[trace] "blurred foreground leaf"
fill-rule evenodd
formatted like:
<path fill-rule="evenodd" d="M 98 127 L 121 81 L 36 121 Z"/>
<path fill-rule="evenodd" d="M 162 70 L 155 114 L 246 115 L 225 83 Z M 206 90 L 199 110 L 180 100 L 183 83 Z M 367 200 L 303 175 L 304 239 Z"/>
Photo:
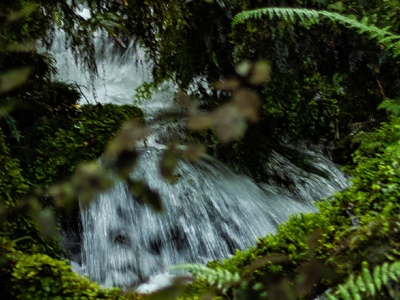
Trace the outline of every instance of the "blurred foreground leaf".
<path fill-rule="evenodd" d="M 255 63 L 254 64 L 251 71 L 249 75 L 248 82 L 253 85 L 260 85 L 264 84 L 267 80 L 269 80 L 271 73 L 271 67 L 269 63 L 265 61 L 259 61 Z"/>
<path fill-rule="evenodd" d="M 225 104 L 227 105 L 220 106 L 213 114 L 215 125 L 216 134 L 218 138 L 222 143 L 226 143 L 239 138 L 243 136 L 246 129 L 247 129 L 247 125 L 236 106 L 232 104 Z"/>
<path fill-rule="evenodd" d="M 0 93 L 8 92 L 9 91 L 21 85 L 27 80 L 30 73 L 30 68 L 28 67 L 23 67 L 25 68 L 14 69 L 6 72 L 0 75 Z"/>
<path fill-rule="evenodd" d="M 35 41 L 28 41 L 30 42 L 16 43 L 11 43 L 6 47 L 7 49 L 7 51 L 14 52 L 28 52 L 33 51 L 36 49 L 36 45 Z"/>
<path fill-rule="evenodd" d="M 36 10 L 38 6 L 37 4 L 31 2 L 27 2 L 20 11 L 11 13 L 12 14 L 8 14 L 7 18 L 7 22 L 10 23 L 18 20 L 23 17 L 28 16 Z"/>
<path fill-rule="evenodd" d="M 178 155 L 177 146 L 174 142 L 168 146 L 168 147 L 164 152 L 160 161 L 160 172 L 163 178 L 170 182 L 171 183 L 175 183 L 177 178 L 176 179 L 175 170 L 176 169 L 178 162 Z"/>
<path fill-rule="evenodd" d="M 135 197 L 137 200 L 141 201 L 150 206 L 153 210 L 157 212 L 161 212 L 163 210 L 163 206 L 160 195 L 149 187 L 148 184 L 142 181 L 135 181 L 133 180 L 128 178 L 126 181 L 128 188 L 134 198 Z"/>
<path fill-rule="evenodd" d="M 267 265 L 275 264 L 279 264 L 286 263 L 290 261 L 289 257 L 286 256 L 282 254 L 276 253 L 278 254 L 270 253 L 272 254 L 255 259 L 250 265 L 245 268 L 251 271 L 252 271 L 263 268 Z"/>
<path fill-rule="evenodd" d="M 32 216 L 33 221 L 35 222 L 39 230 L 44 237 L 51 238 L 56 236 L 57 232 L 57 223 L 54 214 L 49 208 L 45 208 L 45 209 L 38 211 L 33 215 Z"/>
<path fill-rule="evenodd" d="M 246 89 L 241 89 L 233 95 L 233 100 L 238 110 L 240 115 L 244 118 L 252 122 L 256 122 L 258 119 L 258 112 L 261 105 L 261 101 L 258 95 L 255 91 Z"/>
<path fill-rule="evenodd" d="M 206 153 L 206 146 L 203 144 L 199 144 L 197 145 L 193 144 L 185 147 L 185 148 L 182 152 L 182 157 L 186 158 L 191 161 L 195 161 L 197 160 Z"/>
<path fill-rule="evenodd" d="M 114 169 L 115 167 L 116 172 L 121 178 L 125 178 L 128 177 L 134 166 L 137 160 L 138 156 L 138 152 L 134 150 L 125 150 L 120 153 L 117 158 L 114 164 Z"/>
<path fill-rule="evenodd" d="M 132 151 L 136 146 L 137 142 L 147 137 L 151 133 L 151 129 L 141 124 L 136 120 L 133 119 L 125 123 L 124 124 L 119 132 L 114 139 L 111 140 L 106 149 L 104 154 L 104 158 L 108 164 L 115 159 L 122 153 L 126 151 Z"/>
<path fill-rule="evenodd" d="M 205 130 L 209 128 L 213 125 L 214 121 L 214 120 L 211 114 L 197 114 L 199 115 L 194 115 L 189 118 L 188 121 L 187 127 L 191 130 L 196 131 L 200 131 Z"/>
<path fill-rule="evenodd" d="M 233 79 L 229 79 L 220 81 L 215 84 L 214 83 L 214 88 L 218 90 L 235 90 L 239 88 L 240 87 L 240 83 L 238 79 L 234 78 Z"/>
<path fill-rule="evenodd" d="M 111 187 L 113 182 L 108 171 L 101 166 L 98 162 L 90 162 L 88 163 L 84 163 L 78 166 L 76 171 L 72 176 L 69 181 L 62 183 L 56 184 L 49 188 L 48 193 L 50 196 L 54 198 L 56 204 L 60 207 L 69 207 L 76 201 L 80 200 L 82 205 L 85 206 L 91 202 L 98 193 L 102 192 Z"/>

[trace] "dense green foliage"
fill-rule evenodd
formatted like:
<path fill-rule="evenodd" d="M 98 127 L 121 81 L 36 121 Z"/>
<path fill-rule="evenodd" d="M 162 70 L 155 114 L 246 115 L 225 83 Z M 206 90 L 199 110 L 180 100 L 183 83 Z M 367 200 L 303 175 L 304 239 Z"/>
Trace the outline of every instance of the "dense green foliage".
<path fill-rule="evenodd" d="M 24 253 L 15 249 L 15 243 L 5 239 L 0 238 L 0 246 L 2 255 L 0 269 L 0 277 L 2 284 L 2 299 L 80 299 L 141 299 L 136 293 L 126 294 L 117 289 L 103 289 L 98 285 L 72 271 L 70 265 L 65 261 L 54 259 L 46 255 L 40 254 L 30 254 Z"/>
<path fill-rule="evenodd" d="M 22 137 L 20 142 L 16 144 L 14 150 L 17 156 L 21 158 L 21 164 L 25 171 L 24 176 L 32 183 L 46 188 L 51 183 L 63 179 L 72 174 L 78 164 L 84 161 L 94 160 L 101 156 L 108 142 L 111 138 L 118 130 L 123 122 L 131 118 L 137 118 L 143 122 L 143 115 L 142 111 L 132 106 L 119 106 L 108 104 L 103 105 L 85 105 L 71 109 L 71 113 L 64 115 L 61 119 L 59 115 L 47 116 L 41 118 L 31 126 L 22 131 Z M 30 148 L 31 144 L 36 144 L 36 148 Z M 61 150 L 63 154 L 61 157 L 60 152 Z"/>
<path fill-rule="evenodd" d="M 138 0 L 110 1 L 3 1 L 0 5 L 0 209 L 0 278 L 8 299 L 136 299 L 136 295 L 124 295 L 118 290 L 105 290 L 72 272 L 66 262 L 58 260 L 64 253 L 53 233 L 42 230 L 55 224 L 53 212 L 66 204 L 54 203 L 44 190 L 56 181 L 68 179 L 80 162 L 98 158 L 123 121 L 133 117 L 143 120 L 142 112 L 131 106 L 96 105 L 78 106 L 79 94 L 76 86 L 52 80 L 56 71 L 51 56 L 37 52 L 34 42 L 39 39 L 49 47 L 57 25 L 67 34 L 66 47 L 72 48 L 78 62 L 88 69 L 93 79 L 97 72 L 94 51 L 93 31 L 102 27 L 107 33 L 102 38 L 115 40 L 121 45 L 129 43 L 132 37 L 144 46 L 154 62 L 154 82 L 143 87 L 155 86 L 171 78 L 184 91 L 197 96 L 204 111 L 214 109 L 238 94 L 238 90 L 208 89 L 217 81 L 234 77 L 242 90 L 256 91 L 261 104 L 258 120 L 238 142 L 219 145 L 217 129 L 201 136 L 229 163 L 246 165 L 248 173 L 258 180 L 268 180 L 262 166 L 273 149 L 295 160 L 304 160 L 279 143 L 282 139 L 304 139 L 314 143 L 322 143 L 336 161 L 351 163 L 347 170 L 352 176 L 352 186 L 319 205 L 319 213 L 293 216 L 272 235 L 261 237 L 256 245 L 223 262 L 210 262 L 207 266 L 186 266 L 198 278 L 193 285 L 189 285 L 183 299 L 199 299 L 203 292 L 213 292 L 217 298 L 238 299 L 284 299 L 311 298 L 328 290 L 331 299 L 398 298 L 400 207 L 400 105 L 397 100 L 400 89 L 399 67 L 395 58 L 399 54 L 398 37 L 400 22 L 398 18 L 399 4 L 394 0 L 360 1 L 289 0 L 285 1 L 233 0 L 210 1 Z M 134 142 L 147 134 L 145 128 L 131 121 L 105 152 L 118 155 L 109 160 L 116 163 L 117 174 L 127 173 L 125 164 L 131 166 L 136 154 L 122 138 L 134 136 Z M 273 72 L 267 84 L 253 84 L 249 77 L 251 72 L 240 73 L 235 64 L 244 60 L 261 60 L 270 61 Z M 77 13 L 80 4 L 87 4 L 91 17 L 86 19 Z M 131 182 L 131 186 L 145 190 L 151 199 L 154 195 L 146 186 Z M 277 5 L 296 9 L 270 8 Z M 116 46 L 116 55 L 125 50 Z M 376 108 L 380 104 L 387 112 Z"/>
<path fill-rule="evenodd" d="M 239 273 L 244 285 L 233 287 L 232 291 L 246 297 L 273 299 L 279 294 L 282 299 L 293 299 L 297 297 L 317 295 L 329 287 L 334 288 L 339 283 L 344 283 L 346 277 L 350 277 L 344 285 L 331 292 L 341 299 L 356 299 L 361 295 L 344 298 L 342 289 L 350 289 L 350 280 L 367 272 L 376 272 L 375 276 L 386 283 L 377 287 L 377 283 L 369 282 L 365 291 L 361 286 L 366 279 L 357 285 L 358 294 L 368 293 L 370 298 L 374 292 L 376 299 L 387 299 L 396 295 L 399 291 L 396 283 L 400 280 L 396 272 L 388 279 L 379 271 L 381 267 L 398 261 L 400 252 L 398 232 L 399 228 L 400 191 L 399 176 L 400 149 L 399 144 L 400 134 L 399 101 L 387 100 L 381 105 L 391 112 L 389 120 L 373 132 L 364 134 L 360 137 L 361 145 L 354 155 L 356 167 L 353 171 L 352 185 L 344 191 L 337 194 L 329 201 L 318 203 L 319 213 L 293 216 L 285 223 L 280 226 L 277 233 L 260 239 L 256 246 L 244 251 L 239 251 L 231 258 L 222 263 L 216 262 L 209 263 L 209 267 L 225 269 L 232 273 Z M 204 281 L 200 281 L 203 291 L 208 289 Z M 196 285 L 192 289 L 197 290 Z"/>
<path fill-rule="evenodd" d="M 0 186 L 0 199 L 3 204 L 11 204 L 13 200 L 18 198 L 27 191 L 28 186 L 27 186 L 24 178 L 21 173 L 21 169 L 19 165 L 19 161 L 15 157 L 11 157 L 10 152 L 9 146 L 7 144 L 5 136 L 1 129 L 0 130 L 0 173 L 1 177 Z"/>

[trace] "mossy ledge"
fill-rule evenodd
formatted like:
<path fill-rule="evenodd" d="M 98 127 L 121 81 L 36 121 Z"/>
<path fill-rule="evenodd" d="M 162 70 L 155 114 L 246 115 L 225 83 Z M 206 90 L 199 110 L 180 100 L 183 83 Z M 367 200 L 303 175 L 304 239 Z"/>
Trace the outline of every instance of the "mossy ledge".
<path fill-rule="evenodd" d="M 70 266 L 66 261 L 54 259 L 44 254 L 27 254 L 15 249 L 15 243 L 0 237 L 1 258 L 0 271 L 0 279 L 2 283 L 2 299 L 6 300 L 17 299 L 100 299 L 127 300 L 142 299 L 137 293 L 127 293 L 123 292 L 119 289 L 105 289 L 96 284 L 72 271 Z"/>
<path fill-rule="evenodd" d="M 120 106 L 110 104 L 86 105 L 80 106 L 74 103 L 68 110 L 49 113 L 45 112 L 37 116 L 34 121 L 28 124 L 19 121 L 18 114 L 14 116 L 20 132 L 19 142 L 6 125 L 0 128 L 0 172 L 1 176 L 0 185 L 0 281 L 2 286 L 1 299 L 141 299 L 137 293 L 126 293 L 119 289 L 105 289 L 72 271 L 67 261 L 60 259 L 67 254 L 59 243 L 59 236 L 51 239 L 42 236 L 34 223 L 24 211 L 23 203 L 29 203 L 29 195 L 39 188 L 46 188 L 58 181 L 69 177 L 80 162 L 97 159 L 101 155 L 107 144 L 125 121 L 134 118 L 144 123 L 143 113 L 139 108 L 129 105 Z M 53 209 L 51 199 L 41 199 L 41 205 Z M 71 216 L 77 213 L 69 210 Z"/>
<path fill-rule="evenodd" d="M 376 294 L 372 297 L 368 292 L 368 287 L 364 290 L 360 288 L 352 290 L 365 294 L 354 294 L 346 289 L 351 279 L 361 277 L 394 263 L 400 259 L 400 238 L 398 233 L 400 229 L 400 116 L 399 111 L 400 101 L 386 100 L 381 106 L 390 112 L 389 120 L 371 133 L 365 133 L 355 142 L 361 142 L 360 146 L 353 156 L 356 167 L 351 170 L 353 184 L 347 189 L 334 195 L 329 201 L 318 203 L 319 212 L 291 216 L 289 220 L 280 226 L 276 234 L 272 234 L 258 240 L 257 245 L 244 251 L 237 251 L 234 256 L 221 262 L 213 261 L 208 263 L 208 268 L 228 270 L 231 274 L 238 273 L 241 279 L 241 284 L 232 285 L 229 289 L 222 290 L 201 277 L 186 289 L 183 299 L 195 298 L 212 291 L 216 297 L 246 299 L 312 299 L 328 290 L 332 299 L 391 299 L 400 293 L 399 286 L 400 276 L 392 274 L 389 280 L 382 281 L 379 276 L 386 275 L 377 275 L 377 281 L 371 281 L 369 286 Z M 382 282 L 388 283 L 382 286 Z"/>

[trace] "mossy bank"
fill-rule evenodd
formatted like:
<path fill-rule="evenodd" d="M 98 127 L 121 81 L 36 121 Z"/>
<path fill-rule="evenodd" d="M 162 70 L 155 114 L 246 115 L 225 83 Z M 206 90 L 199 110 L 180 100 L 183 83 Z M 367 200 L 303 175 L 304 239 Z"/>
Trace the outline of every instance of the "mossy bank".
<path fill-rule="evenodd" d="M 0 129 L 0 175 L 1 196 L 0 219 L 1 223 L 0 240 L 1 255 L 0 270 L 2 286 L 2 296 L 6 299 L 139 299 L 138 294 L 128 294 L 116 289 L 106 290 L 71 271 L 68 261 L 62 261 L 70 255 L 61 244 L 61 237 L 57 233 L 50 238 L 42 235 L 34 218 L 31 214 L 32 206 L 39 205 L 39 209 L 47 209 L 58 215 L 58 228 L 63 224 L 75 222 L 73 230 L 78 231 L 77 202 L 66 211 L 56 209 L 50 197 L 40 197 L 39 202 L 32 201 L 33 196 L 56 182 L 67 179 L 81 162 L 98 159 L 101 155 L 110 139 L 117 133 L 119 128 L 125 121 L 134 118 L 144 123 L 142 111 L 136 107 L 127 105 L 119 106 L 110 104 L 86 105 L 80 106 L 73 103 L 62 115 L 45 112 L 35 117 L 33 122 L 19 126 L 19 136 L 17 140 L 6 123 Z M 15 119 L 18 125 L 18 114 Z"/>
<path fill-rule="evenodd" d="M 197 274 L 198 281 L 188 288 L 185 298 L 212 291 L 214 295 L 231 300 L 233 296 L 244 299 L 312 299 L 328 290 L 329 299 L 398 299 L 400 275 L 396 262 L 400 259 L 400 240 L 398 232 L 400 231 L 400 126 L 399 101 L 387 100 L 380 106 L 390 112 L 389 121 L 381 124 L 379 128 L 370 133 L 365 133 L 359 138 L 360 146 L 353 156 L 356 167 L 351 171 L 352 176 L 351 185 L 348 189 L 338 193 L 327 201 L 318 203 L 319 212 L 293 216 L 285 223 L 280 226 L 276 234 L 259 239 L 257 245 L 244 251 L 237 251 L 235 255 L 221 263 L 216 261 L 208 263 L 208 267 L 218 273 L 213 277 Z M 224 282 L 226 275 L 222 275 L 221 269 L 240 276 L 240 282 Z"/>

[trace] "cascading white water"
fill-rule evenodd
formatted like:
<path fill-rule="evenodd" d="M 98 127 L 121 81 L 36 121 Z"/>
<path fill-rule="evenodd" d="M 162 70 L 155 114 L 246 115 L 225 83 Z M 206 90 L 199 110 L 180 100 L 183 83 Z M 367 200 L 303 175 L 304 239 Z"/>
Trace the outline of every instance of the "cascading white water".
<path fill-rule="evenodd" d="M 247 176 L 235 174 L 230 168 L 213 158 L 207 157 L 195 163 L 180 161 L 177 171 L 180 180 L 174 185 L 167 184 L 160 176 L 157 165 L 161 155 L 160 142 L 168 131 L 160 128 L 158 135 L 147 148 L 143 147 L 139 161 L 132 174 L 132 178 L 145 180 L 151 188 L 159 192 L 165 206 L 164 212 L 160 214 L 155 213 L 145 205 L 133 198 L 124 184 L 118 184 L 98 197 L 89 208 L 81 211 L 82 225 L 82 262 L 84 271 L 93 279 L 106 286 L 129 286 L 141 281 L 173 264 L 188 262 L 204 262 L 229 256 L 237 249 L 243 249 L 250 244 L 254 244 L 257 238 L 275 230 L 278 224 L 284 221 L 289 214 L 316 210 L 311 201 L 330 196 L 333 192 L 346 186 L 346 181 L 343 175 L 330 161 L 315 153 L 307 152 L 308 162 L 316 172 L 308 173 L 294 164 L 290 159 L 276 152 L 272 153 L 271 160 L 265 167 L 266 174 L 282 172 L 282 176 L 289 176 L 293 184 L 291 190 L 284 190 L 275 182 L 257 184 Z M 144 58 L 143 52 L 132 44 L 122 57 L 115 54 L 113 43 L 108 43 L 101 51 L 98 43 L 99 53 L 100 78 L 93 82 L 99 102 L 110 102 L 118 104 L 131 104 L 137 87 L 145 80 L 151 81 L 149 70 L 152 65 L 137 57 L 139 51 Z M 62 31 L 55 38 L 52 51 L 57 61 L 60 79 L 76 82 L 87 87 L 82 89 L 87 98 L 93 98 L 94 91 L 86 73 L 72 63 L 72 54 L 65 47 Z M 168 89 L 155 93 L 152 101 L 141 106 L 149 114 L 153 114 L 160 109 L 165 109 L 172 101 L 173 92 Z"/>
<path fill-rule="evenodd" d="M 284 197 L 266 197 L 262 190 L 247 177 L 237 175 L 215 159 L 209 158 L 194 164 L 181 162 L 177 171 L 181 179 L 174 185 L 166 183 L 158 174 L 157 162 L 160 157 L 160 149 L 150 148 L 143 151 L 139 162 L 132 175 L 136 179 L 142 179 L 149 183 L 151 188 L 159 192 L 165 205 L 165 211 L 161 214 L 155 213 L 144 204 L 134 200 L 124 185 L 120 184 L 100 196 L 90 209 L 83 212 L 84 260 L 88 272 L 92 278 L 106 285 L 127 285 L 144 279 L 170 265 L 185 262 L 205 262 L 211 259 L 227 257 L 237 248 L 243 249 L 258 237 L 274 230 L 277 224 L 283 220 L 288 213 L 307 210 L 308 207 Z"/>
<path fill-rule="evenodd" d="M 189 262 L 199 262 L 204 263 L 210 260 L 225 258 L 234 253 L 236 249 L 244 249 L 255 242 L 256 238 L 275 231 L 278 224 L 284 221 L 289 214 L 313 211 L 312 194 L 324 197 L 345 186 L 345 179 L 329 161 L 323 161 L 326 177 L 313 174 L 298 174 L 294 191 L 283 191 L 279 186 L 263 183 L 260 187 L 247 176 L 235 174 L 230 168 L 213 158 L 207 157 L 195 163 L 181 161 L 176 171 L 180 179 L 175 185 L 167 184 L 159 175 L 158 164 L 161 154 L 161 149 L 150 147 L 143 150 L 137 165 L 132 173 L 132 178 L 147 181 L 152 189 L 159 192 L 165 206 L 164 212 L 160 214 L 154 213 L 149 207 L 133 198 L 125 185 L 120 183 L 107 192 L 99 196 L 88 209 L 82 211 L 83 237 L 83 245 L 82 252 L 85 271 L 90 277 L 106 286 L 130 286 L 138 283 L 174 264 Z M 285 167 L 295 172 L 298 167 L 287 161 Z M 320 157 L 316 155 L 313 164 L 318 166 Z"/>

